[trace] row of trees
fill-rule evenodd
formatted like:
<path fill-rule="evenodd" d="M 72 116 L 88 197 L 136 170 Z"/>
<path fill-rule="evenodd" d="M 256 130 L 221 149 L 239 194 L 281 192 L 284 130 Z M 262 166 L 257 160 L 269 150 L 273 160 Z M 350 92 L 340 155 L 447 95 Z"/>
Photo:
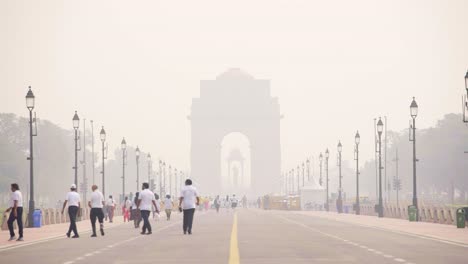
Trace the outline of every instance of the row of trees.
<path fill-rule="evenodd" d="M 455 114 L 447 114 L 432 127 L 417 130 L 417 167 L 417 177 L 418 195 L 421 202 L 432 203 L 442 202 L 447 203 L 456 202 L 461 203 L 466 202 L 468 190 L 468 152 L 468 128 L 462 121 L 461 115 Z M 398 152 L 399 165 L 398 174 L 402 183 L 402 189 L 400 193 L 400 199 L 410 201 L 412 197 L 413 180 L 412 169 L 412 144 L 409 140 L 409 130 L 399 132 L 388 131 L 387 169 L 387 184 L 390 184 L 390 192 L 382 195 L 392 201 L 396 201 L 396 192 L 393 188 L 393 180 L 396 175 L 396 153 Z M 361 172 L 360 179 L 361 194 L 372 198 L 376 197 L 376 167 L 375 160 L 369 160 L 360 168 Z M 355 173 L 354 162 L 346 161 L 343 165 L 343 177 L 344 188 L 348 197 L 355 196 Z M 331 170 L 329 174 L 334 176 L 336 172 Z"/>
<path fill-rule="evenodd" d="M 38 207 L 55 207 L 59 200 L 63 201 L 66 192 L 74 180 L 74 131 L 64 129 L 46 120 L 38 120 L 37 124 L 38 136 L 34 138 L 34 152 L 35 161 L 34 166 L 36 203 Z M 29 163 L 26 159 L 29 153 L 28 119 L 7 113 L 0 113 L 0 207 L 6 207 L 9 197 L 9 187 L 12 182 L 17 182 L 23 192 L 23 199 L 27 200 L 29 192 Z M 122 191 L 122 154 L 120 148 L 115 148 L 114 155 L 106 161 L 106 195 L 112 194 L 117 199 Z M 135 148 L 128 146 L 127 151 L 128 159 L 126 163 L 126 191 L 135 193 L 137 189 L 136 182 L 136 173 Z M 86 151 L 87 159 L 86 173 L 88 180 L 88 195 L 93 181 L 93 170 L 91 146 L 91 131 L 87 130 L 86 135 L 86 146 L 81 142 L 82 149 L 79 153 L 79 160 L 82 161 L 83 151 Z M 102 182 L 101 165 L 100 141 L 96 141 L 94 158 L 95 162 L 95 183 L 100 187 Z M 148 171 L 146 153 L 141 152 L 140 165 L 140 183 L 148 180 Z M 83 182 L 83 166 L 80 161 L 79 167 L 79 184 Z"/>

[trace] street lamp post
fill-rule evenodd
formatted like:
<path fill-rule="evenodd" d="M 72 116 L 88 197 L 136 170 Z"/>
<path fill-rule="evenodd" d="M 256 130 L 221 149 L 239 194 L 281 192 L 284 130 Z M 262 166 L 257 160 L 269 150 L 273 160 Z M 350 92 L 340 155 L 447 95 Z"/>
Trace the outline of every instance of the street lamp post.
<path fill-rule="evenodd" d="M 410 141 L 413 142 L 413 206 L 415 206 L 416 210 L 416 221 L 419 221 L 419 214 L 417 198 L 417 191 L 416 170 L 416 162 L 418 161 L 416 155 L 416 125 L 415 121 L 418 113 L 418 105 L 416 102 L 414 97 L 413 96 L 413 101 L 411 102 L 410 109 L 410 114 L 412 118 L 412 123 L 410 126 L 410 137 Z"/>
<path fill-rule="evenodd" d="M 135 151 L 136 161 L 136 167 L 137 177 L 136 181 L 137 185 L 137 191 L 140 187 L 139 180 L 139 164 L 140 150 L 138 146 L 137 147 Z"/>
<path fill-rule="evenodd" d="M 102 191 L 105 198 L 105 158 L 106 160 L 105 151 L 105 147 L 106 133 L 103 126 L 100 132 L 100 137 L 102 144 Z"/>
<path fill-rule="evenodd" d="M 166 164 L 167 163 L 163 162 L 163 189 L 164 195 L 161 197 L 164 197 L 165 196 L 167 191 L 166 190 Z"/>
<path fill-rule="evenodd" d="M 300 193 L 300 167 L 298 164 L 297 168 L 297 172 L 296 170 L 297 174 L 296 174 L 297 176 L 297 195 L 301 194 Z"/>
<path fill-rule="evenodd" d="M 171 195 L 175 195 L 171 193 L 172 189 L 172 168 L 170 164 L 169 166 L 169 170 L 168 174 L 169 178 L 169 188 L 168 188 L 170 196 Z"/>
<path fill-rule="evenodd" d="M 323 186 L 322 173 L 322 167 L 323 157 L 322 153 L 320 153 L 319 158 L 320 173 L 319 182 L 320 186 Z"/>
<path fill-rule="evenodd" d="M 178 184 L 177 182 L 178 172 L 177 168 L 174 168 L 174 191 L 172 197 L 176 197 L 175 196 L 177 192 L 177 188 Z"/>
<path fill-rule="evenodd" d="M 325 206 L 326 211 L 329 211 L 329 186 L 328 169 L 329 151 L 327 147 L 325 154 L 326 170 L 326 197 Z"/>
<path fill-rule="evenodd" d="M 338 153 L 338 158 L 339 176 L 339 193 L 338 197 L 337 206 L 338 213 L 342 213 L 343 211 L 342 191 L 342 175 L 341 166 L 342 158 L 341 154 L 342 150 L 342 145 L 340 141 L 339 142 L 337 147 Z"/>
<path fill-rule="evenodd" d="M 159 194 L 161 197 L 162 200 L 162 160 L 159 160 Z"/>
<path fill-rule="evenodd" d="M 378 203 L 379 201 L 378 210 L 378 217 L 383 217 L 383 207 L 382 188 L 382 145 L 381 138 L 383 130 L 383 125 L 384 125 L 381 118 L 379 116 L 379 120 L 377 124 L 378 140 L 378 152 L 379 158 L 378 162 L 379 182 L 379 198 Z"/>
<path fill-rule="evenodd" d="M 80 120 L 77 114 L 77 111 L 75 111 L 75 113 L 72 120 L 73 120 L 73 126 L 75 134 L 75 138 L 74 139 L 75 143 L 75 147 L 74 151 L 75 155 L 74 176 L 74 183 L 77 187 L 78 189 L 78 142 L 78 132 Z"/>
<path fill-rule="evenodd" d="M 291 171 L 292 187 L 291 194 L 295 194 L 295 182 L 294 184 L 295 180 L 295 174 L 294 167 Z"/>
<path fill-rule="evenodd" d="M 360 204 L 359 185 L 359 173 L 360 175 L 359 168 L 359 152 L 360 136 L 358 130 L 355 136 L 355 150 L 356 170 L 356 209 L 355 211 L 358 216 L 360 213 Z"/>
<path fill-rule="evenodd" d="M 149 153 L 147 154 L 148 168 L 148 185 L 150 182 L 151 175 L 152 165 L 151 154 Z M 154 191 L 153 189 L 152 191 Z"/>
<path fill-rule="evenodd" d="M 122 156 L 122 201 L 124 201 L 125 197 L 125 170 L 126 150 L 127 144 L 125 138 L 123 138 L 121 142 Z"/>
<path fill-rule="evenodd" d="M 302 186 L 305 186 L 305 164 L 303 161 L 302 166 Z"/>
<path fill-rule="evenodd" d="M 467 70 L 465 77 L 465 83 L 466 95 L 462 96 L 462 105 L 463 117 L 463 121 L 464 123 L 468 123 L 468 101 L 467 103 L 468 97 L 468 72 Z"/>
<path fill-rule="evenodd" d="M 29 111 L 29 119 L 30 141 L 30 148 L 29 155 L 28 159 L 30 163 L 30 184 L 29 207 L 28 222 L 30 227 L 34 226 L 33 225 L 33 214 L 35 209 L 34 194 L 34 180 L 33 154 L 33 137 L 37 135 L 37 131 L 33 131 L 33 125 L 37 126 L 36 125 L 36 117 L 33 118 L 32 112 L 35 106 L 35 97 L 31 89 L 30 85 L 28 92 L 26 96 L 26 105 Z"/>

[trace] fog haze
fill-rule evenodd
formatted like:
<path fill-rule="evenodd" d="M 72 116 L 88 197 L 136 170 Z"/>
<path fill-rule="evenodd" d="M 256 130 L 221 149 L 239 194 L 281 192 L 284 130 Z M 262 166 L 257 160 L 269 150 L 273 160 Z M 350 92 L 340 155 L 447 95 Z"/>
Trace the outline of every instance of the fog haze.
<path fill-rule="evenodd" d="M 406 128 L 409 118 L 409 105 L 414 95 L 420 107 L 418 129 L 432 126 L 447 113 L 461 111 L 460 96 L 463 90 L 463 76 L 466 70 L 468 37 L 466 33 L 468 1 L 284 1 L 177 1 L 9 1 L 1 0 L 0 5 L 0 90 L 0 111 L 27 116 L 24 100 L 28 85 L 32 85 L 36 96 L 37 117 L 50 120 L 67 129 L 71 129 L 73 113 L 76 109 L 82 118 L 93 119 L 97 129 L 102 125 L 106 127 L 110 150 L 118 147 L 124 135 L 129 145 L 138 145 L 144 151 L 189 168 L 190 124 L 188 120 L 192 98 L 199 96 L 200 80 L 211 80 L 231 67 L 240 68 L 256 78 L 271 80 L 271 96 L 278 97 L 284 117 L 281 122 L 282 167 L 288 168 L 328 147 L 334 158 L 337 141 L 342 139 L 344 159 L 352 159 L 354 135 L 357 129 L 362 134 L 361 155 L 366 160 L 373 157 L 373 118 L 388 115 L 389 129 L 399 131 Z"/>

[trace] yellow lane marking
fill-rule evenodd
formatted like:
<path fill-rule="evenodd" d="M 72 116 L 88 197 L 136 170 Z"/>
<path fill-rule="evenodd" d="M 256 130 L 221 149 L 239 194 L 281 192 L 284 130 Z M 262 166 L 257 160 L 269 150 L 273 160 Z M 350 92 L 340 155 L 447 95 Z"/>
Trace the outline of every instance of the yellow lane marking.
<path fill-rule="evenodd" d="M 237 213 L 235 213 L 234 216 L 233 225 L 231 235 L 230 245 L 229 264 L 238 264 L 240 263 L 239 252 L 237 234 Z"/>

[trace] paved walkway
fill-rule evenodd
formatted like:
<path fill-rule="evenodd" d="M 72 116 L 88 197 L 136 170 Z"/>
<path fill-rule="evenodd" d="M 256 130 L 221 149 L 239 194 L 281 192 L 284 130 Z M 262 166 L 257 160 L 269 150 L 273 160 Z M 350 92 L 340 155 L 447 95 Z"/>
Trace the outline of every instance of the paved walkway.
<path fill-rule="evenodd" d="M 9 230 L 4 230 L 0 231 L 0 249 L 26 244 L 35 243 L 41 241 L 47 241 L 59 238 L 65 237 L 69 227 L 69 223 L 64 223 L 60 224 L 56 224 L 43 226 L 40 228 L 25 228 L 23 232 L 24 232 L 24 242 L 8 241 L 9 237 Z M 82 236 L 87 236 L 91 231 L 91 225 L 90 220 L 84 220 L 77 223 L 78 233 Z M 117 226 L 123 223 L 123 216 L 115 216 L 113 222 L 114 223 L 104 222 L 105 229 L 112 228 Z M 18 237 L 18 231 L 19 230 L 15 229 L 16 236 Z M 97 228 L 99 228 L 99 223 L 97 223 Z"/>
<path fill-rule="evenodd" d="M 463 243 L 468 245 L 468 228 L 463 229 L 459 229 L 452 225 L 423 222 L 409 222 L 408 220 L 391 218 L 380 218 L 373 216 L 349 214 L 339 214 L 335 212 L 313 211 L 301 211 L 292 213 L 297 214 L 306 215 L 331 220 L 349 223 L 369 227 L 383 229 L 390 231 L 427 237 L 442 240 L 449 242 Z"/>

